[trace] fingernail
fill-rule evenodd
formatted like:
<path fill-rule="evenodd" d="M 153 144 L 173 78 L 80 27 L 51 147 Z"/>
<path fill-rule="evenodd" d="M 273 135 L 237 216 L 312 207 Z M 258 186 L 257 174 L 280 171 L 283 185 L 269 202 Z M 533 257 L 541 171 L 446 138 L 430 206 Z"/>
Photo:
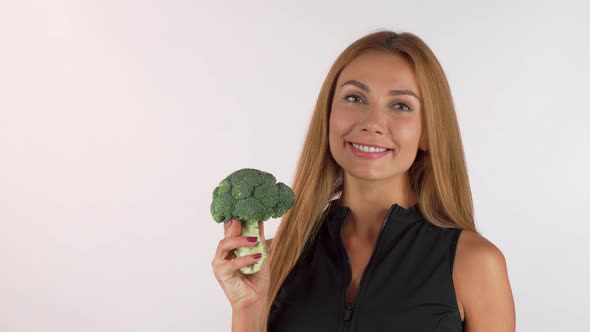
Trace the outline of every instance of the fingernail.
<path fill-rule="evenodd" d="M 247 239 L 249 242 L 253 242 L 253 243 L 258 241 L 258 238 L 256 237 L 247 237 Z"/>
<path fill-rule="evenodd" d="M 255 259 L 259 259 L 263 256 L 262 255 L 261 253 L 256 253 L 258 254 L 254 254 L 252 257 Z"/>

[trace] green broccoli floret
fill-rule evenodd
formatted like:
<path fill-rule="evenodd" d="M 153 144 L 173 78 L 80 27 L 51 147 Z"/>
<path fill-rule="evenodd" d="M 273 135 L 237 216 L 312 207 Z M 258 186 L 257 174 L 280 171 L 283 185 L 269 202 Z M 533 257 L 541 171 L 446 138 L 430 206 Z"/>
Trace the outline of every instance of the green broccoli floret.
<path fill-rule="evenodd" d="M 267 253 L 261 242 L 258 224 L 259 220 L 265 221 L 271 218 L 279 218 L 295 204 L 295 196 L 291 188 L 283 183 L 276 183 L 276 178 L 271 174 L 260 170 L 249 168 L 243 168 L 232 173 L 220 182 L 213 192 L 213 198 L 210 209 L 214 220 L 219 223 L 226 223 L 235 217 L 241 221 L 241 236 L 258 237 L 258 242 L 255 246 L 238 248 L 235 252 L 238 257 L 258 253 L 262 253 L 262 258 L 255 263 L 242 269 L 241 272 L 245 274 L 252 274 L 258 272 L 267 257 Z"/>

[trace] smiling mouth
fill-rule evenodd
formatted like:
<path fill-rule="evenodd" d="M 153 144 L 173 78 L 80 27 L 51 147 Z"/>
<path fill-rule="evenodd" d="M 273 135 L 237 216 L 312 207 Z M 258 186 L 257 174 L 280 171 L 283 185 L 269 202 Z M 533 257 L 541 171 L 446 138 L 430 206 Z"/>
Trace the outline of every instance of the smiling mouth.
<path fill-rule="evenodd" d="M 367 149 L 366 146 L 364 149 L 363 147 L 359 148 L 357 147 L 358 145 L 354 143 L 347 142 L 346 145 L 350 150 L 350 151 L 358 157 L 370 159 L 379 158 L 389 154 L 392 150 L 387 148 L 379 149 L 371 148 Z"/>
<path fill-rule="evenodd" d="M 381 153 L 386 151 L 390 149 L 386 148 L 372 147 L 369 146 L 352 143 L 351 144 L 352 146 L 358 150 L 360 150 L 364 152 L 373 153 Z"/>
<path fill-rule="evenodd" d="M 357 142 L 355 142 L 345 141 L 345 143 L 350 145 L 357 149 L 358 150 L 369 153 L 376 153 L 385 152 L 393 149 L 383 146 L 381 146 L 373 144 L 365 144 Z"/>

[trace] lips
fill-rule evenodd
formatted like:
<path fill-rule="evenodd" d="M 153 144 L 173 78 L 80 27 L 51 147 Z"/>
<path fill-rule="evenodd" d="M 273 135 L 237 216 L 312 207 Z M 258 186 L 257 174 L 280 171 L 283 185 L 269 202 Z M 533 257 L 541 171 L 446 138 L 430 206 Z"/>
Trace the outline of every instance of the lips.
<path fill-rule="evenodd" d="M 347 149 L 350 149 L 351 152 L 358 157 L 364 159 L 368 159 L 370 160 L 380 158 L 387 155 L 393 151 L 390 149 L 388 149 L 383 152 L 368 152 L 360 150 L 354 147 L 352 143 L 347 142 L 346 145 Z"/>
<path fill-rule="evenodd" d="M 355 141 L 348 141 L 348 143 L 360 145 L 367 146 L 367 147 L 384 148 L 389 150 L 393 150 L 392 149 L 386 146 L 381 145 L 377 144 L 370 143 L 366 143 Z"/>

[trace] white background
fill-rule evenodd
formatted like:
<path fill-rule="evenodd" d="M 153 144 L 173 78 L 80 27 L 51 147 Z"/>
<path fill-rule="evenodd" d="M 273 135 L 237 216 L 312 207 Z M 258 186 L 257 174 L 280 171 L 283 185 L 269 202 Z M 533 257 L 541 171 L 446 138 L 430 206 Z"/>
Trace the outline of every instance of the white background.
<path fill-rule="evenodd" d="M 506 257 L 517 308 L 518 331 L 579 331 L 587 326 L 590 227 L 588 159 L 590 110 L 589 9 L 586 2 L 367 1 L 209 1 L 0 1 L 0 331 L 86 331 L 230 331 L 230 307 L 212 273 L 210 263 L 224 229 L 209 216 L 212 189 L 231 171 L 245 167 L 261 168 L 290 185 L 317 94 L 331 64 L 348 43 L 381 27 L 416 33 L 433 49 L 447 74 L 457 109 L 474 197 L 477 225 L 483 235 L 499 247 Z M 280 221 L 269 220 L 266 237 L 272 237 Z"/>

